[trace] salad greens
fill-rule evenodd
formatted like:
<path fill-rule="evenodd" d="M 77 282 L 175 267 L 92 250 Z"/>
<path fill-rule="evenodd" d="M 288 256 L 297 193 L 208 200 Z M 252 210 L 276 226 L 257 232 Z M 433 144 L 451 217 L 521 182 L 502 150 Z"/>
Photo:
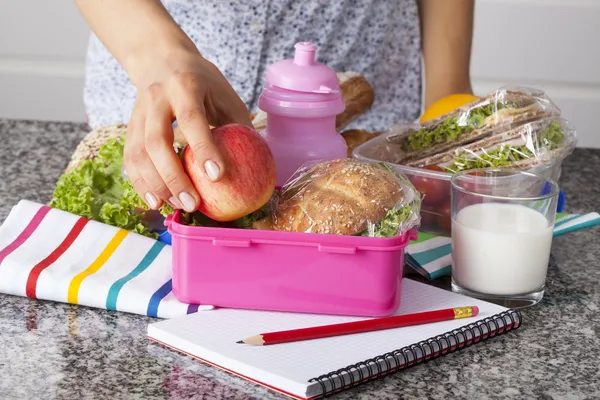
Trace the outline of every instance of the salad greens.
<path fill-rule="evenodd" d="M 50 203 L 51 207 L 58 209 L 93 220 L 141 234 L 148 237 L 157 238 L 158 234 L 152 230 L 147 217 L 150 210 L 142 199 L 138 196 L 129 180 L 124 177 L 122 173 L 124 142 L 124 137 L 116 139 L 111 139 L 99 149 L 97 157 L 92 160 L 85 160 L 77 167 L 70 171 L 64 173 L 58 180 Z M 199 212 L 190 213 L 182 212 L 181 217 L 183 223 L 194 226 L 250 228 L 253 222 L 265 216 L 268 208 L 263 208 L 235 221 L 227 223 L 216 222 Z M 174 213 L 174 209 L 169 205 L 165 203 L 158 211 L 164 216 Z"/>
<path fill-rule="evenodd" d="M 519 145 L 501 144 L 496 148 L 474 156 L 471 154 L 462 154 L 454 158 L 454 162 L 450 165 L 446 167 L 447 171 L 454 173 L 466 170 L 481 168 L 496 168 L 510 165 L 517 161 L 535 158 L 537 155 L 538 148 L 531 149 L 528 145 Z M 564 138 L 564 133 L 561 127 L 556 121 L 553 121 L 537 133 L 536 142 L 539 149 L 550 150 L 556 149 L 562 142 Z"/>
<path fill-rule="evenodd" d="M 137 209 L 145 207 L 143 201 L 138 197 L 130 183 L 122 175 L 122 166 L 124 142 L 124 138 L 110 140 L 101 147 L 96 158 L 92 160 L 85 160 L 76 168 L 63 174 L 58 181 L 50 203 L 51 207 L 114 226 L 135 232 L 146 236 L 157 237 L 144 223 L 144 214 Z"/>
<path fill-rule="evenodd" d="M 407 152 L 416 152 L 436 144 L 452 142 L 462 135 L 467 134 L 478 128 L 482 127 L 486 118 L 492 115 L 500 109 L 513 107 L 516 105 L 498 101 L 486 105 L 475 107 L 457 116 L 448 116 L 442 122 L 432 126 L 427 126 L 410 133 L 403 143 L 403 149 Z"/>
<path fill-rule="evenodd" d="M 399 208 L 390 210 L 389 210 L 382 220 L 370 226 L 365 230 L 357 234 L 356 236 L 364 236 L 384 238 L 390 238 L 398 235 L 398 234 L 413 214 L 412 204 L 406 204 Z"/>
<path fill-rule="evenodd" d="M 420 214 L 420 197 L 414 196 L 413 200 L 399 207 L 389 210 L 381 220 L 373 224 L 370 224 L 367 229 L 354 236 L 363 236 L 383 238 L 390 238 L 396 236 L 401 232 L 406 230 L 407 225 L 413 225 L 415 216 Z M 397 171 L 389 163 L 376 163 L 382 168 L 386 170 L 393 175 L 407 188 L 416 193 L 416 189 L 408 179 Z"/>

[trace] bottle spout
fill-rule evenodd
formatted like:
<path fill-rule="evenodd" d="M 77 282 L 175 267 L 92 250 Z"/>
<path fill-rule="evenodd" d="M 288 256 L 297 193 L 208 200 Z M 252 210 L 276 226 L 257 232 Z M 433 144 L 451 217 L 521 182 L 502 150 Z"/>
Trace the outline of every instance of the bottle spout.
<path fill-rule="evenodd" d="M 302 66 L 311 65 L 314 63 L 315 58 L 315 54 L 317 47 L 315 44 L 308 42 L 298 42 L 295 46 L 294 64 Z"/>

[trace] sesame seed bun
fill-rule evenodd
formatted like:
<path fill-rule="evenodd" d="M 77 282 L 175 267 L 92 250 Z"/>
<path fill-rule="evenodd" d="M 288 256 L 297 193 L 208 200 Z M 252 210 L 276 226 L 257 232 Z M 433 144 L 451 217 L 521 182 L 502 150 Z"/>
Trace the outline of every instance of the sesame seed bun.
<path fill-rule="evenodd" d="M 284 189 L 273 217 L 273 229 L 280 231 L 346 235 L 354 235 L 367 229 L 369 223 L 375 223 L 383 219 L 388 211 L 392 209 L 404 199 L 403 187 L 395 175 L 380 164 L 369 163 L 353 159 L 344 159 L 321 163 L 311 168 L 299 179 Z"/>

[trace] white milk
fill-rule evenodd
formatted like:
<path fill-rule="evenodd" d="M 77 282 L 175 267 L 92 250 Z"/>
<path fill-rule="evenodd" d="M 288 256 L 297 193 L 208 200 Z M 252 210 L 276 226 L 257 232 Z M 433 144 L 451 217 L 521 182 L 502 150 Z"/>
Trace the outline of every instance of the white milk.
<path fill-rule="evenodd" d="M 452 272 L 454 281 L 463 288 L 484 294 L 507 295 L 526 294 L 540 290 L 545 282 L 552 241 L 553 227 L 548 225 L 546 217 L 538 211 L 516 204 L 485 203 L 468 206 L 459 211 L 452 223 L 452 249 L 453 267 Z"/>

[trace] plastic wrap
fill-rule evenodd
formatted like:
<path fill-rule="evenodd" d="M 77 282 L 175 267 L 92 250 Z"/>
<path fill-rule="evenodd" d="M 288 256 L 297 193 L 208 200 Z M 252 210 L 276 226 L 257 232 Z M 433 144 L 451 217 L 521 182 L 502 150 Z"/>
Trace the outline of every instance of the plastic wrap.
<path fill-rule="evenodd" d="M 451 173 L 480 168 L 499 168 L 532 169 L 540 165 L 551 164 L 560 161 L 572 152 L 576 144 L 576 132 L 569 122 L 559 117 L 552 117 L 527 123 L 487 137 L 472 143 L 461 146 L 443 153 L 410 163 L 407 165 L 418 167 L 426 167 L 437 166 L 441 170 Z"/>
<path fill-rule="evenodd" d="M 474 149 L 470 145 L 484 139 L 499 135 L 503 135 L 510 131 L 518 135 L 515 129 L 528 123 L 560 117 L 560 110 L 544 92 L 535 89 L 503 87 L 494 92 L 438 118 L 421 124 L 399 127 L 393 127 L 386 137 L 385 142 L 388 147 L 384 152 L 386 157 L 381 160 L 400 164 L 414 166 L 429 165 L 428 158 L 469 145 L 469 150 Z M 567 135 L 566 144 L 572 143 L 571 136 Z"/>
<path fill-rule="evenodd" d="M 420 196 L 408 179 L 385 163 L 373 163 L 352 159 L 345 159 L 305 165 L 283 186 L 273 207 L 271 225 L 273 230 L 296 232 L 377 237 L 394 237 L 418 226 L 420 219 Z"/>

